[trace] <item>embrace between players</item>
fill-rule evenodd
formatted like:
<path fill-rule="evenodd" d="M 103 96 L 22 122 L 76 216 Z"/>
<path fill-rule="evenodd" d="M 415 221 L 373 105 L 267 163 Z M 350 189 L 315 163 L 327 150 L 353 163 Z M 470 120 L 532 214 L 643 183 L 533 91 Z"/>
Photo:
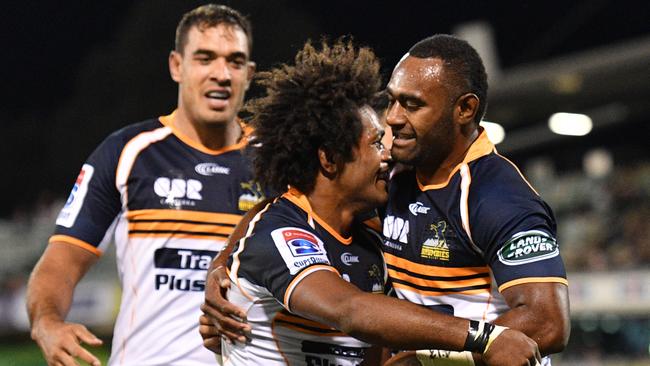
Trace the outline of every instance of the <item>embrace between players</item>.
<path fill-rule="evenodd" d="M 255 179 L 278 196 L 255 207 L 233 232 L 230 244 L 213 263 L 205 283 L 205 301 L 199 327 L 206 348 L 221 350 L 224 365 L 333 365 L 380 364 L 389 357 L 387 350 L 425 350 L 399 353 L 388 364 L 443 365 L 516 365 L 551 364 L 547 355 L 563 350 L 569 336 L 569 314 L 566 276 L 555 237 L 556 226 L 552 212 L 511 162 L 499 155 L 479 124 L 487 105 L 487 78 L 480 56 L 464 41 L 448 35 L 435 35 L 415 44 L 396 66 L 383 93 L 378 60 L 370 48 L 356 47 L 349 41 L 304 45 L 293 62 L 258 74 L 266 95 L 249 103 L 253 133 L 246 148 Z M 212 151 L 244 150 L 237 142 L 245 138 L 234 118 L 253 71 L 249 58 L 251 42 L 250 29 L 226 17 L 227 21 L 189 23 L 187 42 L 170 57 L 170 69 L 179 86 L 179 106 L 168 123 L 180 130 L 179 115 L 186 117 L 186 131 L 167 130 L 194 148 L 221 141 Z M 39 343 L 49 363 L 73 364 L 75 356 L 97 364 L 96 358 L 74 347 L 81 343 L 97 344 L 86 329 L 68 331 L 69 344 L 48 340 L 46 327 L 61 329 L 67 308 L 53 316 L 36 304 L 43 299 L 39 273 L 49 263 L 45 254 L 31 278 L 29 307 L 33 338 Z M 125 344 L 119 344 L 122 354 L 116 354 L 115 338 L 110 364 L 190 364 L 179 357 L 130 361 Z M 191 79 L 193 69 L 210 69 L 204 78 Z M 208 123 L 225 110 L 232 111 L 221 123 Z M 88 260 L 72 282 L 72 288 L 92 262 Z M 205 6 L 192 11 L 200 13 L 226 7 Z M 208 364 L 204 356 L 192 360 L 191 364 Z M 160 313 L 172 311 L 160 303 Z M 196 332 L 197 327 L 187 327 L 184 333 Z M 243 214 L 241 205 L 230 214 Z M 161 136 L 153 133 L 147 143 Z M 59 250 L 68 244 L 55 242 Z M 194 93 L 204 98 L 185 98 Z M 393 160 L 401 165 L 391 170 Z M 231 17 L 240 16 L 230 8 Z M 176 293 L 178 300 L 188 295 Z"/>

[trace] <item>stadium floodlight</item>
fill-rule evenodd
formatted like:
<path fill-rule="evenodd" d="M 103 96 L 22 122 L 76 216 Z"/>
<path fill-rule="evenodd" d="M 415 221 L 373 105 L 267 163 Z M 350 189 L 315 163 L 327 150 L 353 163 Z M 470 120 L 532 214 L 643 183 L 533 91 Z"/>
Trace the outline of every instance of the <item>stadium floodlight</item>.
<path fill-rule="evenodd" d="M 483 120 L 480 124 L 486 131 L 488 137 L 491 142 L 496 145 L 500 143 L 504 140 L 505 136 L 505 130 L 500 124 Z"/>
<path fill-rule="evenodd" d="M 549 119 L 548 125 L 551 131 L 557 134 L 575 136 L 582 136 L 586 135 L 591 131 L 593 126 L 592 119 L 588 116 L 584 114 L 568 113 L 560 112 L 552 115 Z"/>

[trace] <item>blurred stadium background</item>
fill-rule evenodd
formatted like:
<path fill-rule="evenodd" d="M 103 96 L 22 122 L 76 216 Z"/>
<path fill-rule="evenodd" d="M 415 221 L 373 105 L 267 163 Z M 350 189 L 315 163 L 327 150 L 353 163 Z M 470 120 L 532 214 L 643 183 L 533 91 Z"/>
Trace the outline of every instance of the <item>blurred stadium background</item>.
<path fill-rule="evenodd" d="M 559 242 L 569 273 L 573 326 L 569 348 L 554 358 L 553 365 L 650 365 L 650 143 L 650 2 L 601 0 L 567 2 L 563 1 L 407 1 L 385 3 L 366 1 L 336 1 L 304 2 L 296 0 L 260 1 L 244 0 L 223 2 L 249 15 L 254 25 L 254 58 L 262 71 L 290 59 L 306 39 L 352 34 L 358 43 L 371 46 L 382 58 L 385 77 L 411 44 L 433 33 L 453 33 L 467 38 L 482 54 L 490 74 L 490 97 L 486 120 L 499 124 L 502 141 L 496 147 L 515 161 L 554 209 L 559 223 Z M 176 102 L 176 87 L 168 76 L 166 55 L 173 46 L 174 27 L 182 13 L 204 2 L 155 0 L 65 3 L 45 0 L 6 4 L 2 25 L 5 49 L 0 114 L 5 138 L 0 148 L 5 159 L 0 210 L 0 365 L 38 365 L 45 364 L 29 336 L 23 298 L 27 277 L 46 244 L 55 219 L 85 158 L 108 133 L 126 124 L 170 112 Z M 70 319 L 86 324 L 109 342 L 120 291 L 116 277 L 113 253 L 107 253 L 78 289 Z M 573 127 L 568 136 L 550 131 L 549 118 L 555 113 L 572 113 L 558 128 Z M 108 346 L 100 352 L 105 360 Z"/>

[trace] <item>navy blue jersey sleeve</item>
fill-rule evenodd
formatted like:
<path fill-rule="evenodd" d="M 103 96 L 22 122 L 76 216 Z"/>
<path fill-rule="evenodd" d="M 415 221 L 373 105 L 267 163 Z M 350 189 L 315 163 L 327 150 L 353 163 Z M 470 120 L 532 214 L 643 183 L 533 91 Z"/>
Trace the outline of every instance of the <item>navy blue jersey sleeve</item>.
<path fill-rule="evenodd" d="M 290 293 L 295 285 L 304 277 L 315 270 L 327 270 L 337 272 L 330 264 L 324 244 L 321 239 L 312 232 L 303 228 L 295 227 L 282 227 L 275 229 L 256 233 L 240 242 L 231 259 L 232 264 L 239 262 L 237 276 L 245 278 L 252 283 L 266 288 L 279 301 L 288 307 Z"/>
<path fill-rule="evenodd" d="M 474 242 L 483 253 L 486 263 L 490 266 L 501 289 L 504 285 L 525 282 L 565 282 L 566 274 L 556 238 L 556 223 L 551 209 L 528 184 L 512 164 L 497 156 L 490 159 L 501 159 L 475 168 L 478 173 L 473 178 L 468 204 L 472 237 Z"/>
<path fill-rule="evenodd" d="M 56 221 L 55 237 L 59 238 L 63 236 L 75 238 L 94 247 L 99 246 L 109 228 L 121 209 L 120 194 L 116 188 L 115 179 L 118 161 L 124 142 L 118 133 L 114 133 L 101 143 L 90 156 L 82 167 L 69 196 Z"/>

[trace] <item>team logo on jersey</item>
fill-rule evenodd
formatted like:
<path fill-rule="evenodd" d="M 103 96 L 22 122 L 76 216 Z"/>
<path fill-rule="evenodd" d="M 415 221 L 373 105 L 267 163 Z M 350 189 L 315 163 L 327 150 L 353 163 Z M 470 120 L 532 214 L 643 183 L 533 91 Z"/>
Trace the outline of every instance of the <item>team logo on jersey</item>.
<path fill-rule="evenodd" d="M 239 198 L 238 203 L 238 207 L 240 211 L 248 211 L 259 202 L 266 199 L 261 186 L 258 182 L 252 181 L 244 182 L 240 183 L 240 187 L 244 192 Z"/>
<path fill-rule="evenodd" d="M 559 248 L 555 239 L 543 231 L 535 230 L 523 232 L 515 234 L 498 252 L 499 261 L 507 265 L 517 265 L 529 263 L 554 257 L 559 254 Z"/>
<path fill-rule="evenodd" d="M 63 208 L 57 217 L 56 224 L 62 226 L 69 228 L 73 226 L 82 207 L 86 195 L 88 191 L 88 187 L 94 172 L 94 167 L 88 164 L 84 164 L 77 178 L 69 196 Z"/>
<path fill-rule="evenodd" d="M 450 253 L 445 234 L 447 228 L 447 224 L 443 219 L 437 223 L 432 223 L 429 228 L 429 230 L 433 236 L 426 239 L 421 248 L 421 257 L 424 258 L 445 261 L 450 261 Z"/>
<path fill-rule="evenodd" d="M 154 183 L 154 192 L 161 198 L 160 202 L 162 205 L 174 208 L 179 208 L 183 206 L 195 206 L 197 200 L 202 200 L 201 192 L 203 185 L 199 180 L 193 179 L 185 179 L 175 178 L 171 179 L 166 177 L 158 177 Z"/>
<path fill-rule="evenodd" d="M 384 293 L 384 279 L 381 271 L 378 265 L 372 264 L 368 271 L 368 275 L 371 281 L 372 285 L 371 292 L 376 293 Z"/>
<path fill-rule="evenodd" d="M 430 209 L 430 207 L 426 207 L 420 202 L 415 202 L 417 203 L 413 203 L 409 204 L 409 210 L 414 216 L 418 216 L 418 214 L 424 214 L 426 215 Z"/>
<path fill-rule="evenodd" d="M 383 227 L 384 245 L 393 249 L 402 251 L 402 246 L 407 243 L 409 231 L 409 221 L 402 218 L 393 216 L 388 214 L 384 220 Z"/>
<path fill-rule="evenodd" d="M 195 166 L 195 172 L 201 175 L 207 176 L 222 175 L 230 175 L 230 168 L 221 166 L 215 163 L 201 163 Z"/>
<path fill-rule="evenodd" d="M 290 227 L 287 227 L 274 230 L 271 234 L 273 240 L 278 250 L 285 262 L 292 275 L 296 274 L 302 269 L 311 265 L 321 263 L 329 264 L 329 262 L 323 242 L 313 234 L 303 229 Z"/>
<path fill-rule="evenodd" d="M 354 263 L 359 263 L 359 256 L 356 256 L 346 252 L 341 255 L 341 259 L 344 264 L 348 266 L 350 266 Z"/>

